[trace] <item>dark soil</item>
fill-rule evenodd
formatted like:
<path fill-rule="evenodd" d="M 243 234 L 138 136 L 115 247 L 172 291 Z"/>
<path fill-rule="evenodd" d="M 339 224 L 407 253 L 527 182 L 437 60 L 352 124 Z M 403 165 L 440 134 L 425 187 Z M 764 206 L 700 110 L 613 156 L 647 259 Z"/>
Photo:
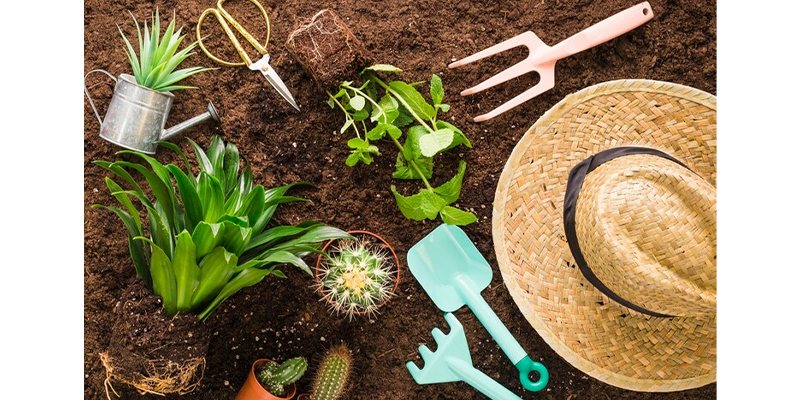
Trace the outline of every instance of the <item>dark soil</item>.
<path fill-rule="evenodd" d="M 271 63 L 293 93 L 303 112 L 295 112 L 259 74 L 243 68 L 220 68 L 188 79 L 199 90 L 178 92 L 169 126 L 204 111 L 206 102 L 212 99 L 222 114 L 219 126 L 205 125 L 187 134 L 204 147 L 214 132 L 237 144 L 252 164 L 256 182 L 271 186 L 307 179 L 319 187 L 295 191 L 314 203 L 284 206 L 276 217 L 289 224 L 312 218 L 347 229 L 366 229 L 380 234 L 394 246 L 403 261 L 407 250 L 439 223 L 406 221 L 397 209 L 388 186 L 395 184 L 407 194 L 418 191 L 418 183 L 393 181 L 394 152 L 388 143 L 380 147 L 384 154 L 372 166 L 345 167 L 348 137 L 336 134 L 342 121 L 338 112 L 327 107 L 325 96 L 288 52 L 283 43 L 300 20 L 311 17 L 324 6 L 334 9 L 346 22 L 378 61 L 402 67 L 404 81 L 423 81 L 436 72 L 444 79 L 447 102 L 453 107 L 446 120 L 461 127 L 475 147 L 462 153 L 469 164 L 459 207 L 473 211 L 481 219 L 465 230 L 490 262 L 495 263 L 491 232 L 491 207 L 499 174 L 515 144 L 534 121 L 564 96 L 593 84 L 621 78 L 641 78 L 671 81 L 716 93 L 716 3 L 703 1 L 651 1 L 656 18 L 625 36 L 557 63 L 556 88 L 491 121 L 475 125 L 470 119 L 495 107 L 531 86 L 536 80 L 533 73 L 471 97 L 458 97 L 459 91 L 476 84 L 524 57 L 524 50 L 511 51 L 494 59 L 450 71 L 446 64 L 530 29 L 551 45 L 635 3 L 624 0 L 447 2 L 429 0 L 372 2 L 350 0 L 334 1 L 263 1 L 272 20 Z M 446 329 L 444 319 L 403 265 L 399 294 L 382 309 L 379 318 L 349 321 L 330 315 L 312 288 L 312 279 L 297 270 L 287 268 L 288 280 L 269 279 L 232 297 L 206 322 L 212 332 L 203 384 L 185 399 L 233 399 L 255 358 L 283 360 L 297 355 L 316 360 L 330 345 L 345 341 L 354 351 L 354 375 L 346 399 L 463 399 L 482 398 L 464 383 L 417 386 L 403 366 L 407 360 L 418 360 L 417 345 L 432 342 L 430 331 L 435 325 Z M 125 229 L 112 213 L 91 208 L 92 203 L 114 204 L 103 182 L 105 171 L 91 164 L 92 159 L 112 160 L 117 148 L 98 137 L 99 125 L 86 101 L 84 109 L 85 177 L 85 398 L 104 399 L 103 381 L 105 375 L 97 353 L 107 350 L 116 318 L 115 305 L 124 297 L 128 279 L 135 275 L 127 250 Z M 532 357 L 548 366 L 551 376 L 547 389 L 541 393 L 522 392 L 515 369 L 472 314 L 463 310 L 457 313 L 466 330 L 476 367 L 526 399 L 715 399 L 717 384 L 679 393 L 642 393 L 626 391 L 602 383 L 573 368 L 548 347 L 523 318 L 495 270 L 494 281 L 482 294 Z M 192 41 L 196 18 L 215 1 L 85 0 L 85 71 L 101 67 L 116 75 L 130 72 L 116 25 L 135 35 L 128 9 L 142 21 L 157 5 L 164 15 L 174 12 Z M 238 60 L 212 17 L 203 29 L 211 48 L 232 60 Z M 238 0 L 225 5 L 233 15 L 246 15 L 245 24 L 259 38 L 265 33 L 247 2 Z M 457 156 L 441 156 L 433 183 L 439 184 L 455 173 Z M 94 76 L 89 83 L 103 112 L 112 92 L 110 87 Z M 216 66 L 199 51 L 186 64 Z M 135 391 L 120 387 L 123 399 L 142 398 Z M 310 374 L 298 382 L 301 393 L 310 387 Z M 177 162 L 167 151 L 156 155 L 163 162 Z M 185 139 L 176 141 L 186 152 L 190 149 Z"/>

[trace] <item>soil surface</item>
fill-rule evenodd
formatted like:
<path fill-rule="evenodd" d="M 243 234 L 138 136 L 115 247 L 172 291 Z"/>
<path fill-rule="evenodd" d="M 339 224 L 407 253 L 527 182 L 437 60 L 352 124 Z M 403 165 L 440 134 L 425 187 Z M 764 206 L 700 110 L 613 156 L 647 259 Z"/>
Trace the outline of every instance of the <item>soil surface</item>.
<path fill-rule="evenodd" d="M 475 125 L 470 119 L 501 104 L 537 82 L 533 73 L 468 98 L 457 95 L 461 90 L 478 83 L 526 56 L 521 48 L 486 61 L 449 71 L 446 64 L 530 29 L 550 45 L 636 3 L 624 0 L 447 2 L 428 0 L 349 1 L 262 1 L 272 21 L 271 63 L 294 95 L 303 112 L 295 112 L 260 75 L 245 68 L 224 67 L 187 80 L 200 89 L 178 92 L 168 125 L 173 125 L 205 110 L 206 102 L 213 101 L 222 115 L 220 125 L 205 125 L 186 133 L 204 148 L 214 132 L 235 143 L 252 164 L 255 181 L 269 187 L 301 180 L 312 181 L 318 187 L 293 192 L 314 202 L 283 206 L 276 217 L 289 224 L 311 218 L 349 230 L 373 230 L 392 244 L 403 261 L 410 247 L 440 223 L 404 220 L 388 188 L 395 183 L 406 195 L 418 191 L 418 183 L 391 180 L 395 153 L 388 142 L 379 146 L 384 154 L 372 166 L 345 167 L 348 137 L 335 134 L 343 122 L 340 113 L 327 107 L 325 96 L 287 51 L 283 43 L 297 24 L 327 6 L 339 13 L 377 61 L 404 68 L 403 79 L 410 82 L 428 80 L 433 72 L 443 77 L 447 102 L 453 107 L 446 120 L 461 128 L 475 147 L 462 153 L 469 165 L 459 206 L 473 211 L 480 220 L 464 229 L 490 262 L 495 265 L 491 232 L 491 207 L 500 173 L 515 144 L 536 119 L 566 95 L 593 84 L 626 77 L 670 81 L 716 93 L 716 3 L 703 1 L 650 1 L 656 18 L 625 36 L 558 62 L 554 89 L 491 121 Z M 345 342 L 353 349 L 355 372 L 346 399 L 470 399 L 483 397 L 463 383 L 417 386 L 406 371 L 404 362 L 418 359 L 417 345 L 432 342 L 430 331 L 435 325 L 447 329 L 442 315 L 409 273 L 404 264 L 397 296 L 381 309 L 380 317 L 353 320 L 332 316 L 312 288 L 314 280 L 296 269 L 286 269 L 288 280 L 271 278 L 230 298 L 208 320 L 211 337 L 203 383 L 185 399 L 233 399 L 254 360 L 261 358 L 281 360 L 302 355 L 314 362 L 332 344 Z M 98 137 L 99 124 L 85 101 L 85 209 L 85 284 L 84 343 L 85 399 L 105 399 L 103 368 L 98 353 L 106 351 L 116 319 L 115 306 L 124 297 L 129 279 L 135 275 L 122 223 L 111 212 L 93 209 L 90 205 L 115 203 L 104 184 L 105 171 L 90 162 L 94 160 L 112 160 L 118 148 Z M 569 365 L 544 343 L 517 309 L 495 267 L 494 281 L 482 294 L 533 358 L 547 365 L 551 380 L 545 392 L 523 392 L 515 369 L 469 310 L 456 313 L 465 328 L 476 367 L 526 399 L 715 399 L 716 384 L 678 393 L 642 393 L 626 391 L 601 383 Z M 116 25 L 129 35 L 136 35 L 128 10 L 142 22 L 157 6 L 165 16 L 174 13 L 192 41 L 197 17 L 215 1 L 85 0 L 85 72 L 101 67 L 116 75 L 131 72 Z M 247 1 L 235 0 L 225 7 L 258 37 L 264 37 L 265 30 Z M 203 26 L 211 49 L 230 60 L 239 61 L 212 17 Z M 87 83 L 103 113 L 112 89 L 96 73 Z M 441 184 L 456 172 L 457 156 L 440 158 L 433 184 Z M 199 51 L 185 65 L 217 66 Z M 118 386 L 123 399 L 144 398 L 131 389 Z M 309 390 L 311 372 L 299 382 L 299 393 Z M 163 162 L 178 162 L 168 151 L 156 155 Z M 186 140 L 175 140 L 187 153 L 190 149 Z"/>

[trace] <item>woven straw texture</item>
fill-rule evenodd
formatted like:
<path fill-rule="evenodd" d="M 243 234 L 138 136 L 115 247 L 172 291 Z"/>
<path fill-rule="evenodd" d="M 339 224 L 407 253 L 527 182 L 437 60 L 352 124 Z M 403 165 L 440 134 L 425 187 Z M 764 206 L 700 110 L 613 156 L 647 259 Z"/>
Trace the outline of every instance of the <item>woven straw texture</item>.
<path fill-rule="evenodd" d="M 493 236 L 500 269 L 510 293 L 532 326 L 555 351 L 578 369 L 608 384 L 636 391 L 676 391 L 702 386 L 716 380 L 716 97 L 696 89 L 670 83 L 645 80 L 619 80 L 596 85 L 568 96 L 546 113 L 528 131 L 516 146 L 501 175 L 494 203 Z M 695 177 L 672 162 L 652 156 L 625 156 L 606 163 L 587 176 L 576 207 L 576 231 L 584 257 L 600 279 L 624 298 L 649 309 L 680 317 L 660 318 L 643 315 L 611 301 L 584 278 L 573 259 L 563 229 L 563 204 L 568 174 L 577 163 L 601 151 L 622 146 L 651 147 L 672 155 L 696 173 Z M 648 238 L 644 246 L 636 248 L 642 238 Z M 629 214 L 611 218 L 614 213 Z"/>

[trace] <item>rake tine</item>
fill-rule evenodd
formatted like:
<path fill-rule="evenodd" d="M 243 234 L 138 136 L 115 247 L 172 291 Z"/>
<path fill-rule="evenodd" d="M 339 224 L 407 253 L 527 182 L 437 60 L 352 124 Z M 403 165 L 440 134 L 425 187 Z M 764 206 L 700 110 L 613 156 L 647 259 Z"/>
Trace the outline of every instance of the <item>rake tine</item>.
<path fill-rule="evenodd" d="M 467 96 L 487 89 L 522 75 L 532 70 L 528 64 L 527 59 L 521 61 L 514 65 L 473 87 L 466 89 L 461 92 L 461 96 Z"/>
<path fill-rule="evenodd" d="M 515 47 L 522 46 L 528 47 L 528 41 L 540 41 L 532 31 L 528 31 L 521 34 L 483 50 L 479 52 L 458 61 L 452 63 L 448 65 L 448 68 L 456 68 L 482 59 L 510 49 Z"/>
<path fill-rule="evenodd" d="M 413 362 L 409 360 L 406 364 L 407 369 L 415 380 L 417 379 L 420 374 L 422 374 L 422 370 Z"/>
<path fill-rule="evenodd" d="M 434 339 L 437 343 L 439 343 L 445 339 L 446 335 L 438 328 L 433 328 L 431 332 Z"/>
<path fill-rule="evenodd" d="M 421 356 L 425 363 L 429 362 L 430 358 L 432 358 L 434 353 L 427 346 L 423 344 L 424 345 L 420 345 L 418 349 Z"/>
<path fill-rule="evenodd" d="M 537 96 L 554 87 L 554 74 L 540 74 L 540 82 L 536 85 L 529 89 L 488 113 L 479 116 L 474 118 L 474 122 L 481 122 L 495 117 Z"/>
<path fill-rule="evenodd" d="M 453 314 L 448 312 L 444 314 L 444 317 L 446 321 L 450 327 L 450 332 L 451 334 L 458 329 L 462 329 L 463 331 L 463 326 Z"/>

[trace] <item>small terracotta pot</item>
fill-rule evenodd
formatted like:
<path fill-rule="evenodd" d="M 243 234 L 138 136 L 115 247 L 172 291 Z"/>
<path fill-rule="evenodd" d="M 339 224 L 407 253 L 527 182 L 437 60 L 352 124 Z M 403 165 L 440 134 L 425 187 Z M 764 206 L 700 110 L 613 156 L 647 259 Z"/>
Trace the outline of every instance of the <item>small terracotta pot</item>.
<path fill-rule="evenodd" d="M 380 304 L 377 308 L 384 306 L 393 296 L 399 286 L 400 278 L 400 262 L 392 246 L 384 239 L 378 235 L 368 231 L 356 230 L 354 231 L 348 231 L 347 233 L 354 236 L 357 235 L 366 235 L 374 237 L 382 243 L 389 249 L 395 260 L 396 274 L 395 284 L 390 295 L 384 302 Z M 315 276 L 316 282 L 320 287 L 320 278 L 322 274 L 321 267 L 325 255 L 321 253 L 318 257 L 315 268 Z M 335 239 L 327 242 L 321 249 L 323 253 L 336 241 L 341 239 Z M 367 312 L 361 311 L 359 312 L 355 312 L 356 315 L 363 315 Z M 306 397 L 310 399 L 310 394 Z M 331 304 L 330 300 L 327 301 Z"/>
<path fill-rule="evenodd" d="M 287 397 L 278 397 L 268 392 L 260 383 L 257 379 L 255 373 L 256 370 L 262 367 L 271 360 L 267 359 L 259 359 L 253 363 L 252 367 L 246 380 L 236 397 L 235 400 L 288 400 L 293 398 L 296 393 L 296 386 L 294 383 L 286 389 Z"/>

